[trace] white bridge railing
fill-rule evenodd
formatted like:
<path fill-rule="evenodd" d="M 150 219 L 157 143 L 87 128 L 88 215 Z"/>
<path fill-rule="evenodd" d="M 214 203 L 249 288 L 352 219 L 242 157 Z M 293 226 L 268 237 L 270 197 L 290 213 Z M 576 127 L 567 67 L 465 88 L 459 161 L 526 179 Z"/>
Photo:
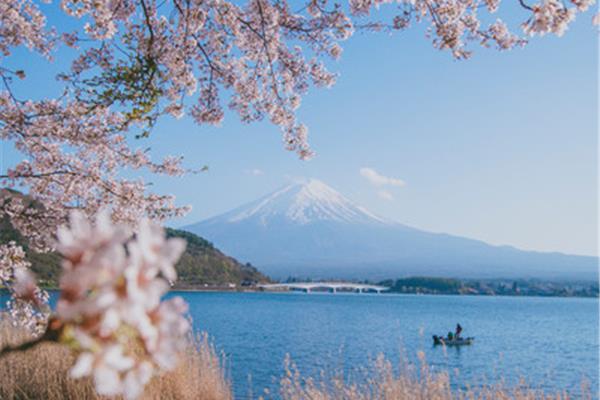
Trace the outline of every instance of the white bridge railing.
<path fill-rule="evenodd" d="M 325 289 L 335 293 L 339 290 L 352 291 L 360 293 L 365 292 L 373 292 L 380 293 L 389 290 L 389 288 L 383 286 L 345 282 L 298 282 L 294 283 L 289 283 L 267 284 L 258 285 L 258 287 L 267 290 L 279 290 L 283 289 L 303 291 L 309 293 L 314 290 L 319 289 Z"/>

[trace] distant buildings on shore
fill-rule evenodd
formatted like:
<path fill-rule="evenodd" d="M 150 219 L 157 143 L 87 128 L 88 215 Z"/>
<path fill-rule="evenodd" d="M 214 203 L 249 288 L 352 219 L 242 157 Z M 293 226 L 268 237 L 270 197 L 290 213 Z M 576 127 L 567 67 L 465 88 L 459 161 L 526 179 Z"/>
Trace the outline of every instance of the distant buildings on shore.
<path fill-rule="evenodd" d="M 390 292 L 399 293 L 426 294 L 450 294 L 473 295 L 494 295 L 527 296 L 570 297 L 599 297 L 599 285 L 595 282 L 554 282 L 531 280 L 463 280 L 444 278 L 413 277 L 381 282 L 382 285 L 391 286 Z"/>

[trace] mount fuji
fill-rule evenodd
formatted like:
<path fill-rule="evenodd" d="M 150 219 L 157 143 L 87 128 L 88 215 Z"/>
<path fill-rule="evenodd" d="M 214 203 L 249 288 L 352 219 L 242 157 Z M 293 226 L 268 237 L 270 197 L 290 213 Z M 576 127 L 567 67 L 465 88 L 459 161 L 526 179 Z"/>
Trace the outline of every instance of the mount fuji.
<path fill-rule="evenodd" d="M 590 280 L 597 280 L 597 257 L 526 251 L 507 246 L 492 246 L 481 241 L 444 234 L 426 232 L 375 215 L 354 203 L 321 181 L 311 179 L 298 183 L 291 184 L 264 197 L 226 213 L 183 228 L 211 240 L 229 254 L 241 260 L 257 265 L 263 271 L 275 278 L 284 278 L 290 276 L 315 278 L 382 279 L 414 275 L 442 276 L 464 278 L 524 278 Z"/>

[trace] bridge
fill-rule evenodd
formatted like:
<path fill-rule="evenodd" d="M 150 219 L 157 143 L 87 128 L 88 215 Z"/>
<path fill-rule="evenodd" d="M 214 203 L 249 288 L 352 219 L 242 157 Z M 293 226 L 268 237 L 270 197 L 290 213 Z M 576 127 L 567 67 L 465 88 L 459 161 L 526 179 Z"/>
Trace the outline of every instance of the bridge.
<path fill-rule="evenodd" d="M 266 284 L 258 285 L 259 288 L 267 290 L 279 290 L 283 289 L 301 291 L 308 293 L 314 290 L 320 289 L 321 290 L 325 289 L 335 294 L 338 290 L 345 291 L 351 291 L 359 293 L 368 292 L 373 292 L 380 293 L 389 290 L 389 288 L 383 286 L 345 282 L 296 282 L 294 283 L 288 283 Z"/>

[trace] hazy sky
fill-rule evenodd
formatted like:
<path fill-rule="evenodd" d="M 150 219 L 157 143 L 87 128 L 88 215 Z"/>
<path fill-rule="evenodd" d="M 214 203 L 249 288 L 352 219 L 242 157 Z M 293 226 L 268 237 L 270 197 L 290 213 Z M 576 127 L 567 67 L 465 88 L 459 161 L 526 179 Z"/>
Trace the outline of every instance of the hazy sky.
<path fill-rule="evenodd" d="M 243 125 L 230 113 L 221 127 L 196 126 L 190 119 L 167 119 L 160 123 L 151 138 L 139 145 L 150 145 L 154 155 L 183 154 L 190 166 L 209 165 L 209 172 L 177 179 L 153 178 L 156 190 L 176 194 L 180 203 L 194 206 L 188 217 L 170 223 L 178 227 L 225 211 L 277 189 L 295 177 L 316 177 L 375 213 L 418 228 L 476 238 L 494 244 L 509 244 L 525 249 L 597 255 L 597 193 L 598 33 L 591 25 L 591 12 L 580 17 L 563 38 L 549 37 L 533 40 L 526 48 L 505 52 L 476 48 L 472 60 L 455 62 L 448 53 L 435 51 L 420 29 L 398 34 L 358 34 L 347 42 L 341 59 L 332 66 L 341 75 L 332 89 L 312 89 L 299 110 L 300 119 L 310 127 L 310 140 L 317 155 L 312 161 L 303 161 L 283 149 L 278 128 L 266 123 Z M 4 152 L 4 166 L 19 157 Z"/>

